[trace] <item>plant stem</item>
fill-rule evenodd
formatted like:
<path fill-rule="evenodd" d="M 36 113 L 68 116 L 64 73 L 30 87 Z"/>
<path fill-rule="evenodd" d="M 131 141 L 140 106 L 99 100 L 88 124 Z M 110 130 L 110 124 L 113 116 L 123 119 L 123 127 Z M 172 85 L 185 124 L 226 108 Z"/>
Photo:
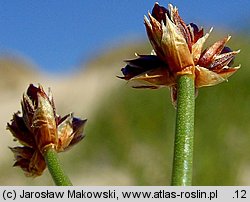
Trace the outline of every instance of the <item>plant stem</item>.
<path fill-rule="evenodd" d="M 62 171 L 61 165 L 59 161 L 57 152 L 51 147 L 47 147 L 49 148 L 45 150 L 43 154 L 47 165 L 50 173 L 54 181 L 57 186 L 72 186 L 72 184 L 70 180 L 63 170 Z"/>
<path fill-rule="evenodd" d="M 183 75 L 178 78 L 177 91 L 177 103 L 176 126 L 175 136 L 174 153 L 173 166 L 172 175 L 172 186 L 192 186 L 192 172 L 193 156 L 194 122 L 195 100 L 195 95 L 194 78 L 189 75 Z"/>

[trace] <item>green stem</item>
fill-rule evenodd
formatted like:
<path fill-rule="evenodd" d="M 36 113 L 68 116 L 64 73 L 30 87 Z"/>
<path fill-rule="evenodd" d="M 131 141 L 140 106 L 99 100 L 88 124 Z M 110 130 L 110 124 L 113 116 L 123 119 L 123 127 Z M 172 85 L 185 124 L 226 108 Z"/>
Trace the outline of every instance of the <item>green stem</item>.
<path fill-rule="evenodd" d="M 72 186 L 72 184 L 70 180 L 66 174 L 64 172 L 61 167 L 61 165 L 59 161 L 57 152 L 51 147 L 47 147 L 49 148 L 44 151 L 44 157 L 50 173 L 54 181 L 57 186 Z"/>
<path fill-rule="evenodd" d="M 195 98 L 195 93 L 194 80 L 192 76 L 187 75 L 183 75 L 178 78 L 177 91 L 177 103 L 176 126 L 175 137 L 174 154 L 172 176 L 172 186 L 192 186 L 192 172 L 193 156 L 194 122 Z"/>

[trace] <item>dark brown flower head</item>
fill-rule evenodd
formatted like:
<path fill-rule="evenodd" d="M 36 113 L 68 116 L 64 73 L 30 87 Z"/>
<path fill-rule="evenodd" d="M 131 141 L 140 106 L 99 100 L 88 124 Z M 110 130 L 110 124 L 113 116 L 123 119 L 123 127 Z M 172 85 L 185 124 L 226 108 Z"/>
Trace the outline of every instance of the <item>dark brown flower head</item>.
<path fill-rule="evenodd" d="M 145 15 L 144 21 L 148 37 L 153 48 L 152 55 L 139 55 L 137 59 L 127 60 L 127 66 L 121 69 L 124 77 L 118 77 L 129 81 L 133 87 L 140 88 L 158 88 L 163 86 L 167 86 L 171 88 L 171 92 L 175 94 L 176 84 L 176 80 L 179 75 L 187 74 L 194 78 L 196 88 L 215 85 L 224 81 L 235 72 L 239 69 L 240 66 L 235 67 L 231 67 L 231 63 L 235 56 L 240 51 L 232 51 L 224 45 L 231 38 L 229 36 L 215 43 L 210 47 L 204 50 L 203 49 L 204 44 L 212 30 L 212 28 L 209 33 L 204 34 L 204 30 L 193 23 L 186 24 L 180 16 L 179 17 L 178 9 L 169 4 L 168 10 L 157 3 L 155 3 L 152 14 L 148 14 L 148 19 Z"/>
<path fill-rule="evenodd" d="M 55 148 L 56 151 L 60 152 L 69 148 L 84 138 L 83 131 L 86 120 L 83 120 L 75 118 L 72 113 L 63 117 L 58 116 L 55 111 L 54 102 L 50 90 L 48 94 L 46 94 L 41 86 L 36 87 L 31 84 L 28 89 L 21 102 L 22 108 L 22 114 L 19 112 L 15 113 L 11 122 L 7 124 L 7 129 L 11 131 L 15 139 L 19 141 L 23 145 L 22 147 L 18 146 L 11 149 L 15 156 L 15 162 L 14 166 L 20 166 L 28 176 L 37 176 L 41 175 L 46 166 L 43 154 L 46 148 L 51 147 Z"/>

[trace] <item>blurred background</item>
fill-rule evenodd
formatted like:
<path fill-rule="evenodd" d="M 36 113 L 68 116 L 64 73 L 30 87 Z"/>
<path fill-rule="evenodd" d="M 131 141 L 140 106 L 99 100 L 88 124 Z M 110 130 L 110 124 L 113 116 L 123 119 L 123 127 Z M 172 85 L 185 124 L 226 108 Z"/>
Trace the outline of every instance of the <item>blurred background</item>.
<path fill-rule="evenodd" d="M 100 2 L 96 0 L 78 1 L 36 1 L 0 0 L 0 151 L 0 185 L 53 185 L 47 169 L 41 177 L 27 179 L 20 168 L 12 168 L 14 158 L 8 146 L 17 146 L 5 125 L 11 120 L 13 113 L 21 109 L 20 100 L 30 83 L 41 83 L 45 89 L 51 86 L 58 114 L 64 115 L 74 111 L 74 116 L 88 119 L 85 130 L 86 138 L 71 150 L 59 155 L 65 169 L 75 185 L 170 185 L 174 136 L 175 110 L 171 103 L 168 89 L 152 90 L 136 90 L 131 88 L 123 81 L 115 77 L 121 74 L 120 69 L 125 65 L 124 60 L 135 57 L 133 53 L 146 54 L 151 53 L 151 46 L 147 40 L 142 18 L 153 6 L 155 1 L 139 1 L 126 0 L 122 1 L 108 0 Z M 206 1 L 169 1 L 162 0 L 158 2 L 166 7 L 169 2 L 179 7 L 180 14 L 186 23 L 194 22 L 208 31 L 210 27 L 214 29 L 206 45 L 210 45 L 228 34 L 233 36 L 228 44 L 233 50 L 242 49 L 234 61 L 235 65 L 241 64 L 241 69 L 226 82 L 214 87 L 202 88 L 196 100 L 195 135 L 194 168 L 194 185 L 250 185 L 250 89 L 250 53 L 250 2 L 246 0 L 234 1 L 230 0 L 218 2 L 214 0 Z"/>

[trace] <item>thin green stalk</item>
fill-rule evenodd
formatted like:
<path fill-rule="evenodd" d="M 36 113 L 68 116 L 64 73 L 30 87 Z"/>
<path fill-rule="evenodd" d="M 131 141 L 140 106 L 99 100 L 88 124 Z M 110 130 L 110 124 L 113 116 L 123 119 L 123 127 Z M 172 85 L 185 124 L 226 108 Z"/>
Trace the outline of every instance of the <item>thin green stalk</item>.
<path fill-rule="evenodd" d="M 57 152 L 51 147 L 50 147 L 44 151 L 44 157 L 50 173 L 54 181 L 57 186 L 72 186 L 72 184 L 70 180 L 63 170 L 62 169 L 61 165 L 59 161 Z"/>
<path fill-rule="evenodd" d="M 192 178 L 193 150 L 194 128 L 194 122 L 195 100 L 195 95 L 194 78 L 189 75 L 183 75 L 178 78 L 177 91 L 177 103 L 176 126 L 175 136 L 174 153 L 173 166 L 172 175 L 172 186 L 192 186 Z"/>

